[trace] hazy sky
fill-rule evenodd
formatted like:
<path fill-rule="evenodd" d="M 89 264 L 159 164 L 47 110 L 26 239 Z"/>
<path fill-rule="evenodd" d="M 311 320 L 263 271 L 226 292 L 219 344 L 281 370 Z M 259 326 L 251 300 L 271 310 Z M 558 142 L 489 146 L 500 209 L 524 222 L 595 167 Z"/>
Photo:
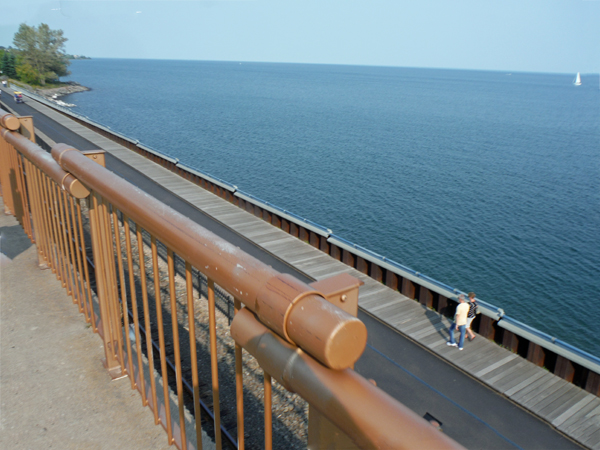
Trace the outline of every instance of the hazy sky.
<path fill-rule="evenodd" d="M 0 45 L 11 45 L 14 34 L 22 22 L 32 25 L 47 23 L 52 29 L 63 29 L 68 40 L 66 52 L 96 57 L 286 62 L 319 63 L 573 73 L 578 71 L 600 73 L 600 0 L 264 0 L 216 1 L 198 0 L 176 1 L 120 1 L 0 0 Z"/>

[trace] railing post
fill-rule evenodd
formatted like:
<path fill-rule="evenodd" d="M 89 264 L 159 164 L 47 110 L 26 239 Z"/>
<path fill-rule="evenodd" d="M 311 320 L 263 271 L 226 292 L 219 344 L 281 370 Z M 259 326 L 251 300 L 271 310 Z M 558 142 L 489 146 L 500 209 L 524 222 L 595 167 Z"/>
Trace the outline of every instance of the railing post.
<path fill-rule="evenodd" d="M 16 151 L 4 138 L 0 142 L 0 183 L 2 186 L 2 193 L 4 200 L 4 213 L 7 215 L 16 215 L 13 193 L 17 188 L 15 175 L 16 171 L 14 153 L 16 156 Z M 2 129 L 2 137 L 6 132 L 19 130 L 25 123 L 30 123 L 32 128 L 32 123 L 31 119 L 24 121 L 0 109 L 0 129 Z"/>
<path fill-rule="evenodd" d="M 100 310 L 100 314 L 102 337 L 104 343 L 105 357 L 103 364 L 113 379 L 124 377 L 122 368 L 116 356 L 117 350 L 115 347 L 117 337 L 112 335 L 115 328 L 111 322 L 113 318 L 110 309 L 111 283 L 113 282 L 109 268 L 107 247 L 107 243 L 104 235 L 103 224 L 104 219 L 103 215 L 102 200 L 99 201 L 96 193 L 92 192 L 89 198 L 89 210 L 92 241 L 92 246 L 93 258 L 95 265 L 95 274 L 96 278 L 98 299 Z"/>
<path fill-rule="evenodd" d="M 4 201 L 4 215 L 14 215 L 14 210 L 13 191 L 14 187 L 11 181 L 11 173 L 14 173 L 14 168 L 12 163 L 11 152 L 14 151 L 8 142 L 3 139 L 0 143 L 0 184 L 2 188 L 2 194 Z"/>
<path fill-rule="evenodd" d="M 35 131 L 33 121 L 33 116 L 19 116 L 18 119 L 20 123 L 19 133 L 25 137 L 29 140 L 34 143 L 36 142 L 35 135 Z"/>
<path fill-rule="evenodd" d="M 93 257 L 95 264 L 95 272 L 98 291 L 98 298 L 102 328 L 102 337 L 104 345 L 105 357 L 103 364 L 113 379 L 118 379 L 127 376 L 122 366 L 122 361 L 119 361 L 119 349 L 122 336 L 121 315 L 118 299 L 116 272 L 114 262 L 114 254 L 108 205 L 93 191 L 88 198 Z M 85 155 L 104 166 L 104 155 L 100 152 L 91 152 Z M 101 159 L 96 155 L 102 154 Z"/>
<path fill-rule="evenodd" d="M 308 449 L 315 450 L 324 448 L 334 450 L 341 449 L 353 450 L 359 448 L 347 435 L 309 403 L 308 426 Z M 326 279 L 311 283 L 311 287 L 323 294 L 326 300 L 335 305 L 349 314 L 356 317 L 358 312 L 358 300 L 359 288 L 363 282 L 345 273 Z"/>

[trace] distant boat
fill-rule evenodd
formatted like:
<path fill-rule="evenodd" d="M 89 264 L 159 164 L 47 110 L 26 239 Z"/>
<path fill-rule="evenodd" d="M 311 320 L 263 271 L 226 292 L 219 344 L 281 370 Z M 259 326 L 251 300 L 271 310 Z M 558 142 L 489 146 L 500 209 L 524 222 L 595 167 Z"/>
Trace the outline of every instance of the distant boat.
<path fill-rule="evenodd" d="M 582 84 L 581 81 L 580 73 L 578 72 L 573 82 L 574 85 L 576 86 L 580 86 Z"/>

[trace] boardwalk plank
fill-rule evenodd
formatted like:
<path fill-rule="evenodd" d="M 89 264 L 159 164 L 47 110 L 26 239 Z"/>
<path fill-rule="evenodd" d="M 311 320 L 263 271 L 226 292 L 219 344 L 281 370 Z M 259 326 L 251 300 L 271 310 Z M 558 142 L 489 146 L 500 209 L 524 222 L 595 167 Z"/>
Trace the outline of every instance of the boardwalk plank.
<path fill-rule="evenodd" d="M 384 305 L 380 308 L 376 309 L 372 309 L 368 312 L 379 317 L 394 317 L 398 316 L 403 313 L 406 309 L 406 304 L 402 303 L 394 301 L 393 302 L 389 302 Z"/>
<path fill-rule="evenodd" d="M 359 298 L 359 306 L 371 313 L 375 313 L 380 310 L 390 305 L 399 303 L 403 301 L 395 296 L 391 296 L 384 291 L 378 291 L 373 294 L 370 298 L 371 301 L 366 305 L 363 302 L 362 305 Z"/>
<path fill-rule="evenodd" d="M 557 377 L 553 375 L 549 372 L 546 372 L 540 377 L 527 384 L 519 390 L 513 388 L 509 396 L 513 400 L 519 403 L 522 403 L 522 401 L 526 401 L 528 395 L 536 390 L 541 389 L 547 384 L 552 382 L 556 382 L 558 381 Z"/>
<path fill-rule="evenodd" d="M 435 330 L 435 326 L 429 319 L 425 318 L 420 318 L 417 316 L 410 322 L 411 326 L 409 331 L 405 329 L 401 332 L 413 339 L 415 334 L 421 334 L 430 332 Z"/>
<path fill-rule="evenodd" d="M 409 335 L 410 337 L 416 340 L 420 340 L 433 333 L 437 333 L 446 327 L 446 324 L 439 319 L 437 323 L 432 323 L 429 327 L 419 330 L 412 331 Z"/>
<path fill-rule="evenodd" d="M 572 411 L 573 407 L 576 406 L 580 408 L 591 401 L 590 394 L 580 389 L 579 391 L 574 393 L 569 397 L 562 397 L 559 404 L 556 402 L 539 411 L 539 414 L 554 425 L 554 420 L 567 411 Z"/>
<path fill-rule="evenodd" d="M 529 380 L 536 375 L 538 375 L 538 377 L 542 376 L 544 371 L 540 368 L 530 363 L 528 364 L 524 370 L 518 372 L 515 376 L 511 377 L 501 380 L 494 384 L 494 388 L 503 393 L 516 386 Z"/>
<path fill-rule="evenodd" d="M 532 389 L 528 389 L 526 393 L 525 392 L 516 394 L 510 398 L 527 408 L 527 403 L 538 398 L 541 394 L 550 395 L 554 391 L 558 389 L 564 384 L 565 381 L 553 375 L 549 377 L 543 377 L 540 383 L 535 382 L 535 387 Z"/>
<path fill-rule="evenodd" d="M 511 361 L 518 356 L 514 354 L 510 354 L 497 361 L 496 363 L 492 364 L 484 369 L 482 369 L 474 374 L 475 376 L 480 378 L 487 374 L 488 373 L 500 367 L 501 367 Z"/>
<path fill-rule="evenodd" d="M 526 402 L 524 404 L 527 408 L 533 411 L 538 411 L 539 409 L 538 405 L 545 405 L 561 395 L 569 389 L 571 385 L 563 380 L 559 380 L 562 381 L 553 385 L 542 391 L 536 396 L 530 399 Z"/>
<path fill-rule="evenodd" d="M 586 416 L 579 422 L 572 425 L 569 429 L 569 435 L 578 440 L 587 434 L 596 429 L 600 429 L 600 421 L 593 417 Z"/>
<path fill-rule="evenodd" d="M 365 290 L 359 292 L 359 305 L 365 309 L 370 311 L 376 308 L 384 302 L 403 302 L 407 300 L 397 295 L 391 290 L 370 285 L 372 286 L 366 286 Z"/>
<path fill-rule="evenodd" d="M 518 371 L 525 365 L 525 361 L 517 357 L 503 365 L 489 372 L 481 377 L 482 380 L 488 384 L 491 385 L 496 382 L 503 379 L 508 376 L 514 371 Z"/>
<path fill-rule="evenodd" d="M 590 402 L 582 406 L 572 414 L 567 414 L 570 412 L 568 411 L 564 413 L 553 421 L 553 425 L 557 423 L 555 426 L 566 433 L 570 433 L 570 430 L 576 429 L 582 422 L 592 420 L 593 422 L 594 415 L 594 411 L 598 411 L 598 422 L 597 424 L 600 428 L 600 398 L 593 396 Z"/>
<path fill-rule="evenodd" d="M 385 290 L 381 290 L 372 292 L 368 297 L 364 298 L 359 297 L 359 306 L 365 310 L 371 312 L 375 312 L 386 304 L 392 303 L 396 303 L 405 302 L 405 300 L 398 297 L 390 293 Z"/>
<path fill-rule="evenodd" d="M 437 344 L 441 342 L 444 343 L 446 342 L 446 338 L 443 334 L 443 328 L 439 329 L 438 329 L 436 333 L 425 336 L 422 337 L 419 341 L 421 344 L 427 347 Z"/>
<path fill-rule="evenodd" d="M 395 316 L 389 318 L 388 322 L 401 331 L 408 326 L 413 319 L 418 317 L 423 313 L 419 309 L 415 309 L 413 304 L 407 303 L 401 315 Z"/>
<path fill-rule="evenodd" d="M 548 412 L 564 403 L 569 399 L 582 393 L 581 389 L 569 383 L 567 383 L 554 393 L 532 406 L 531 410 L 544 418 Z"/>
<path fill-rule="evenodd" d="M 588 433 L 585 434 L 580 437 L 581 440 L 584 445 L 588 446 L 594 450 L 600 449 L 600 429 L 596 428 L 596 431 Z"/>
<path fill-rule="evenodd" d="M 445 335 L 444 335 L 442 330 L 445 328 L 444 324 L 440 322 L 439 324 L 428 329 L 420 332 L 416 335 L 411 335 L 410 337 L 419 342 L 422 343 L 430 336 L 435 336 L 439 339 L 445 339 Z"/>
<path fill-rule="evenodd" d="M 482 351 L 478 349 L 479 359 L 470 364 L 465 366 L 464 369 L 469 371 L 473 373 L 488 367 L 496 362 L 506 354 L 500 351 L 502 349 L 492 347 L 486 350 L 488 351 Z M 483 346 L 480 347 L 483 348 Z"/>

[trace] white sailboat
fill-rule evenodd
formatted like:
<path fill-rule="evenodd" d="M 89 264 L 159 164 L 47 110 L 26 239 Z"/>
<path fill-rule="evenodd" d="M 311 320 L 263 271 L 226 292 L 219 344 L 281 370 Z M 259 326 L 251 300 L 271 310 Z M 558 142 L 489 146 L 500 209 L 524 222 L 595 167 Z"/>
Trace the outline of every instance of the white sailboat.
<path fill-rule="evenodd" d="M 580 73 L 578 72 L 575 79 L 574 78 L 573 84 L 576 86 L 580 86 L 582 84 L 581 81 Z"/>

